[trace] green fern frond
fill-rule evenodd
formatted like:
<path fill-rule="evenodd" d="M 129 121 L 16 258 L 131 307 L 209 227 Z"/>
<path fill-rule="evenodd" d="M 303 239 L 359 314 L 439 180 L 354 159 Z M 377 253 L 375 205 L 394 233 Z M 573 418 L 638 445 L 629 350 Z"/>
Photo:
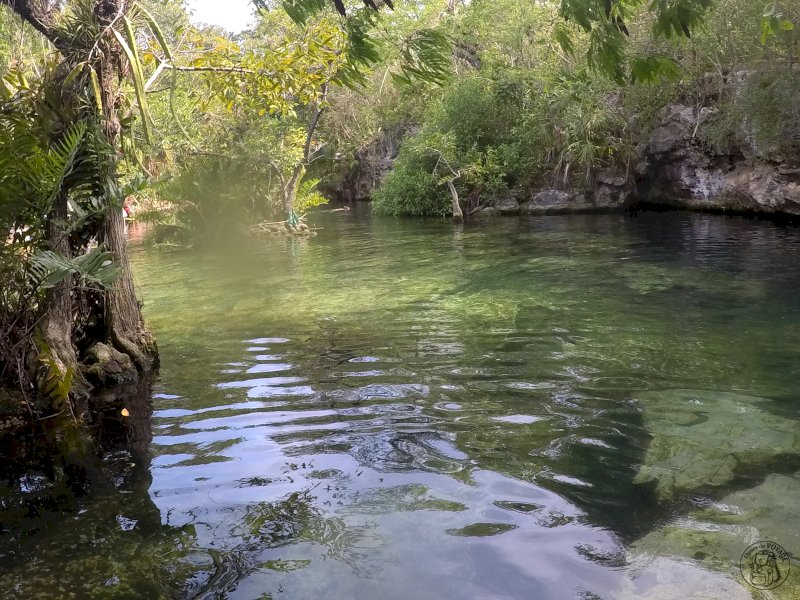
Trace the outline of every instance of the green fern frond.
<path fill-rule="evenodd" d="M 294 210 L 298 213 L 302 215 L 312 208 L 320 205 L 327 204 L 328 200 L 317 191 L 317 187 L 322 180 L 316 178 L 302 180 L 298 186 L 294 202 Z"/>
<path fill-rule="evenodd" d="M 40 392 L 51 401 L 54 410 L 60 410 L 68 404 L 73 385 L 74 371 L 72 367 L 62 369 L 55 357 L 52 350 L 46 341 L 41 331 L 37 330 L 34 336 L 34 342 L 37 349 L 39 362 L 44 366 L 45 372 L 40 382 Z"/>

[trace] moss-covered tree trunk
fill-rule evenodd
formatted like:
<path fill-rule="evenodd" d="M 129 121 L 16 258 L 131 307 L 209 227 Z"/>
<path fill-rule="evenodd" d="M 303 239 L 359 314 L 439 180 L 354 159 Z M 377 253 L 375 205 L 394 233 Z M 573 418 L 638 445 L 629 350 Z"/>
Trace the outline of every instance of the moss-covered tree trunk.
<path fill-rule="evenodd" d="M 39 367 L 46 372 L 42 376 L 63 378 L 71 371 L 73 380 L 73 395 L 84 396 L 88 390 L 88 386 L 82 376 L 78 367 L 78 358 L 74 340 L 74 320 L 73 277 L 70 275 L 48 290 L 44 303 L 45 309 L 40 325 L 41 334 L 48 348 L 49 357 L 55 364 L 51 365 L 41 360 Z M 71 257 L 72 253 L 69 237 L 65 227 L 68 216 L 68 207 L 66 195 L 62 193 L 56 197 L 48 222 L 48 237 L 51 250 L 65 257 Z M 59 373 L 49 373 L 54 365 Z"/>

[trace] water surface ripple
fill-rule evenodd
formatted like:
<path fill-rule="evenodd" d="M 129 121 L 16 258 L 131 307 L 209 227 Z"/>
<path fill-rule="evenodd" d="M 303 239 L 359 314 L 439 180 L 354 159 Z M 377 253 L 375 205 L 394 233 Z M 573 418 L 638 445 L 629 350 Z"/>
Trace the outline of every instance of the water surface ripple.
<path fill-rule="evenodd" d="M 800 528 L 761 516 L 768 502 L 800 490 L 800 435 L 797 384 L 800 355 L 800 233 L 768 223 L 703 215 L 643 214 L 549 218 L 456 226 L 443 222 L 374 221 L 358 214 L 330 216 L 319 238 L 230 247 L 224 252 L 161 252 L 141 246 L 133 257 L 149 321 L 159 340 L 163 365 L 153 392 L 145 503 L 155 516 L 148 534 L 114 531 L 115 544 L 138 544 L 139 553 L 171 548 L 154 568 L 160 574 L 154 595 L 206 598 L 586 598 L 751 598 L 737 576 L 735 560 L 753 536 L 776 535 L 789 551 L 800 555 Z M 113 565 L 91 563 L 90 576 L 102 581 L 102 598 L 143 593 Z M 95 511 L 98 518 L 138 518 L 119 487 L 102 501 L 123 503 L 117 511 Z M 733 524 L 713 511 L 736 501 L 741 518 Z M 18 568 L 11 572 L 21 595 L 35 570 Z M 730 440 L 732 435 L 759 441 L 756 453 Z M 50 568 L 70 563 L 53 551 L 44 560 Z M 723 542 L 698 530 L 717 532 L 727 522 Z M 48 540 L 40 535 L 23 554 Z"/>

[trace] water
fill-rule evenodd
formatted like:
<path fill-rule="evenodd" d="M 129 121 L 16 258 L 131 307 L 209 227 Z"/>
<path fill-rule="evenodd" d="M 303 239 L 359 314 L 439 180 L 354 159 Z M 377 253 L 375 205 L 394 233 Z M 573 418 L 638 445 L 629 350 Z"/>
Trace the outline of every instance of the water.
<path fill-rule="evenodd" d="M 800 230 L 765 222 L 683 213 L 554 217 L 454 226 L 448 222 L 376 220 L 355 212 L 327 216 L 314 240 L 232 241 L 222 250 L 168 252 L 139 245 L 132 257 L 148 320 L 160 343 L 162 366 L 158 379 L 106 400 L 96 433 L 99 459 L 91 484 L 70 485 L 64 466 L 45 455 L 28 469 L 7 469 L 0 534 L 0 586 L 9 598 L 320 598 L 537 598 L 762 598 L 741 579 L 738 560 L 748 544 L 765 538 L 779 543 L 794 557 L 800 555 L 800 516 L 795 509 L 800 485 Z M 772 592 L 778 599 L 800 593 L 797 563 L 787 582 Z"/>

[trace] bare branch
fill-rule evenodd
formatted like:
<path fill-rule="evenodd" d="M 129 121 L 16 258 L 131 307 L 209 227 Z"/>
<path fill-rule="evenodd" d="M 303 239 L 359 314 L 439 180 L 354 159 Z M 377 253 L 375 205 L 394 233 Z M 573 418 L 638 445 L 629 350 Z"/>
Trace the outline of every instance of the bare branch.
<path fill-rule="evenodd" d="M 201 72 L 213 72 L 236 73 L 255 75 L 257 72 L 253 70 L 240 67 L 224 67 L 202 66 L 197 67 L 179 66 L 166 63 L 162 64 L 166 64 L 166 68 L 183 72 L 190 72 L 194 71 Z"/>
<path fill-rule="evenodd" d="M 0 5 L 7 6 L 22 19 L 43 35 L 51 42 L 56 44 L 56 41 L 53 29 L 53 20 L 58 11 L 58 3 L 50 0 L 0 0 Z"/>
<path fill-rule="evenodd" d="M 317 107 L 308 128 L 306 140 L 304 145 L 303 158 L 306 163 L 310 162 L 310 150 L 314 135 L 322 115 L 325 109 L 324 105 L 326 101 L 329 87 L 329 82 L 325 82 L 322 89 L 322 94 L 320 99 L 317 104 Z"/>

